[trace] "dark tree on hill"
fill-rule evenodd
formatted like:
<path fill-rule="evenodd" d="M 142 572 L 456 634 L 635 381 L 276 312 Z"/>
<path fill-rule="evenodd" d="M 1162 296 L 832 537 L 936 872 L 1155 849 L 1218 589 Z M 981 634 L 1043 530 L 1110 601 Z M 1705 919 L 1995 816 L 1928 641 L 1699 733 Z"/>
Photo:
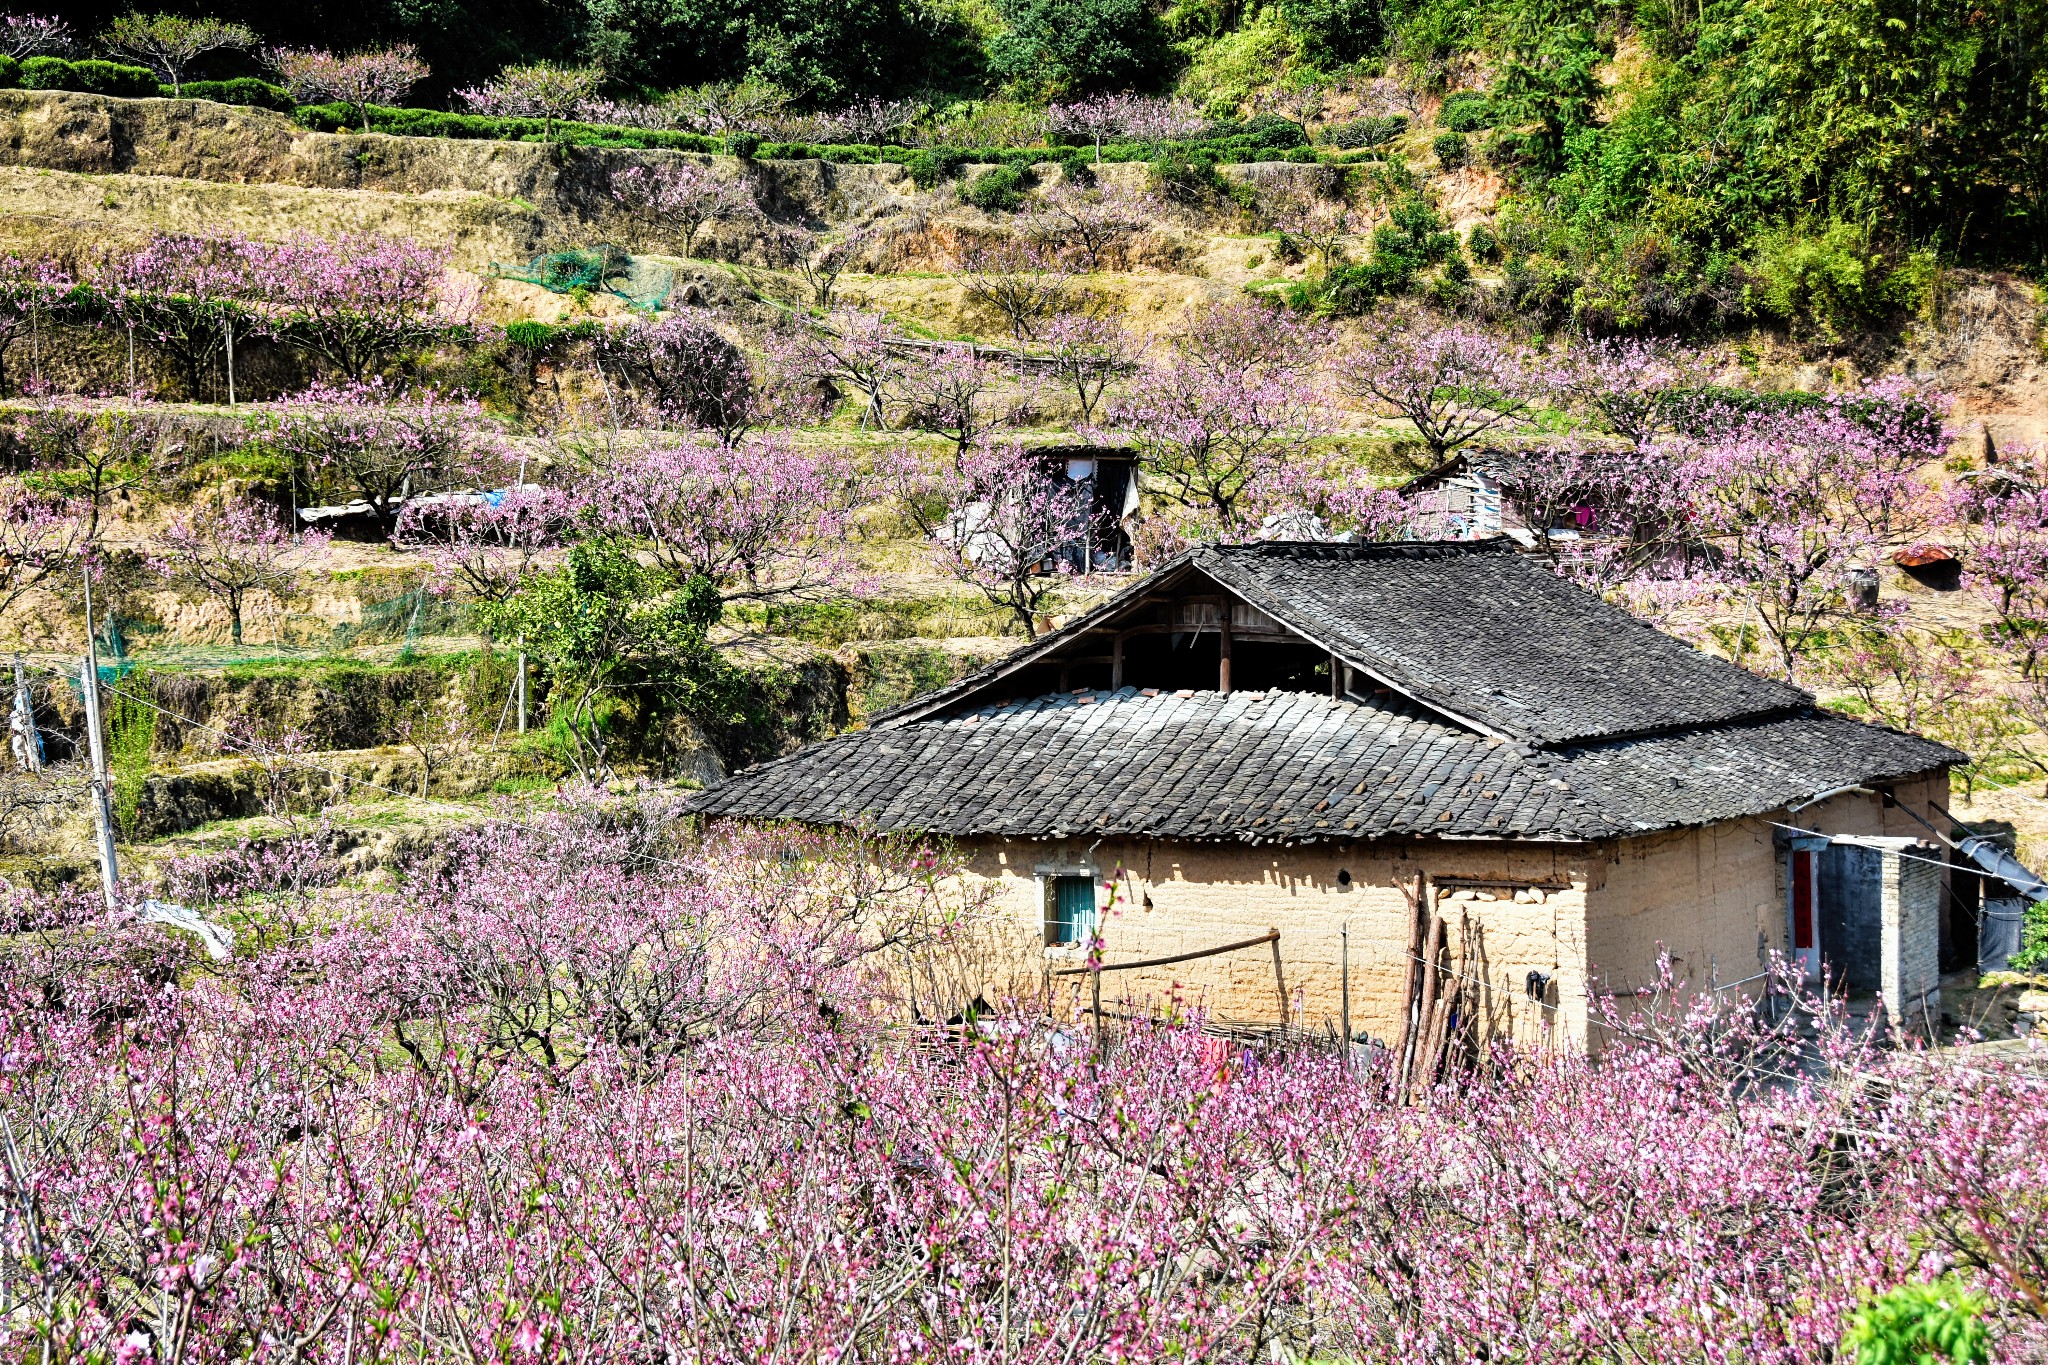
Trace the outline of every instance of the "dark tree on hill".
<path fill-rule="evenodd" d="M 1145 89 L 1158 85 L 1168 70 L 1170 51 L 1151 0 L 1001 0 L 1000 10 L 1007 29 L 990 43 L 990 64 L 994 73 L 1023 87 L 1063 96 L 1119 89 Z"/>

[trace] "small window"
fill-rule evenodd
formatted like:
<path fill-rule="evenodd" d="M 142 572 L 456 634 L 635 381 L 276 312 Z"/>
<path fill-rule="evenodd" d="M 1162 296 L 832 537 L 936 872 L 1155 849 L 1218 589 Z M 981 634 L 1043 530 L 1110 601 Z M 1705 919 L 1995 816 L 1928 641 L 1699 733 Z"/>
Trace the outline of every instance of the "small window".
<path fill-rule="evenodd" d="M 1093 935 L 1097 918 L 1097 896 L 1094 878 L 1087 876 L 1060 876 L 1051 879 L 1048 912 L 1048 942 L 1054 945 L 1085 946 Z"/>

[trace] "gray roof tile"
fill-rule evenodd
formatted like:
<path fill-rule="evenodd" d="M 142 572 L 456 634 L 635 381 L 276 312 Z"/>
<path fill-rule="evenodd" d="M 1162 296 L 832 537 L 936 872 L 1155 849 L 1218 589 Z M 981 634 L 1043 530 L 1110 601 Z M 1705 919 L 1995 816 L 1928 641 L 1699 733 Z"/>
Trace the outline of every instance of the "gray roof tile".
<path fill-rule="evenodd" d="M 1961 758 L 1939 744 L 1810 710 L 1656 737 L 1604 741 L 1555 752 L 1533 752 L 1465 730 L 1406 707 L 1380 708 L 1290 692 L 1145 696 L 1129 688 L 1120 693 L 1038 698 L 892 728 L 851 733 L 744 772 L 691 800 L 702 813 L 952 835 L 1042 836 L 1078 833 L 1262 842 L 1393 836 L 1504 837 L 1578 841 L 1764 813 L 1836 787 L 1915 776 Z"/>

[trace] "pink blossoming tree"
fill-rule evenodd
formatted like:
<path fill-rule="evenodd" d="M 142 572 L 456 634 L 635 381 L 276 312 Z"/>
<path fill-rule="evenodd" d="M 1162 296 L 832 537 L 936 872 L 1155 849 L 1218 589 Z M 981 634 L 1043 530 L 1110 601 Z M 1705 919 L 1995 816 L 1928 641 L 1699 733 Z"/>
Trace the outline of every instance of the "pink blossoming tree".
<path fill-rule="evenodd" d="M 698 579 L 714 588 L 721 603 L 808 597 L 857 578 L 845 556 L 844 543 L 854 513 L 868 498 L 868 480 L 842 452 L 802 447 L 777 434 L 735 444 L 670 441 L 624 456 L 599 472 L 580 497 L 582 512 L 592 526 L 639 549 L 677 585 Z"/>
<path fill-rule="evenodd" d="M 886 461 L 886 473 L 900 506 L 924 535 L 935 565 L 1007 613 L 1027 639 L 1036 637 L 1043 608 L 1073 574 L 1085 571 L 1089 508 L 1086 490 L 1048 470 L 1041 460 L 1016 445 L 987 443 L 960 451 L 956 458 L 933 460 L 904 447 Z"/>
<path fill-rule="evenodd" d="M 758 220 L 762 213 L 749 185 L 721 176 L 712 168 L 683 160 L 656 166 L 632 165 L 612 176 L 611 195 L 646 234 L 680 233 L 682 256 L 689 257 L 704 226 L 718 220 Z"/>
<path fill-rule="evenodd" d="M 387 106 L 399 103 L 431 71 L 412 44 L 404 44 L 387 49 L 368 50 L 342 55 L 315 49 L 278 49 L 269 55 L 270 64 L 295 100 L 303 104 L 338 102 L 355 108 L 364 133 L 370 133 L 369 108 L 373 105 Z"/>
<path fill-rule="evenodd" d="M 1333 366 L 1339 382 L 1385 415 L 1405 419 L 1413 425 L 1434 464 L 1481 437 L 1518 428 L 1553 384 L 1550 377 L 1521 349 L 1464 325 L 1433 326 L 1412 319 L 1378 326 L 1361 345 L 1344 350 Z"/>
<path fill-rule="evenodd" d="M 1142 368 L 1109 416 L 1110 425 L 1129 432 L 1139 446 L 1146 469 L 1169 500 L 1205 519 L 1211 535 L 1235 536 L 1247 531 L 1240 505 L 1251 485 L 1278 466 L 1301 456 L 1328 423 L 1315 376 L 1327 335 L 1320 326 L 1249 299 L 1197 314 L 1167 352 Z"/>
<path fill-rule="evenodd" d="M 171 581 L 216 598 L 228 612 L 232 642 L 237 649 L 244 643 L 244 607 L 251 594 L 262 593 L 278 599 L 294 592 L 301 572 L 319 561 L 327 549 L 328 537 L 319 531 L 292 534 L 273 510 L 246 498 L 204 503 L 187 514 L 173 517 L 163 539 L 165 554 L 154 566 Z"/>
<path fill-rule="evenodd" d="M 330 477 L 358 495 L 384 527 L 395 528 L 404 503 L 414 495 L 434 491 L 463 460 L 481 411 L 474 402 L 449 400 L 429 392 L 403 397 L 376 382 L 339 387 L 317 387 L 282 405 L 270 428 L 277 447 L 315 478 Z"/>
<path fill-rule="evenodd" d="M 601 78 L 595 69 L 544 63 L 507 66 L 487 86 L 459 88 L 455 95 L 473 112 L 491 117 L 536 119 L 543 122 L 543 141 L 552 141 L 553 124 L 577 117 L 582 104 L 593 94 Z"/>

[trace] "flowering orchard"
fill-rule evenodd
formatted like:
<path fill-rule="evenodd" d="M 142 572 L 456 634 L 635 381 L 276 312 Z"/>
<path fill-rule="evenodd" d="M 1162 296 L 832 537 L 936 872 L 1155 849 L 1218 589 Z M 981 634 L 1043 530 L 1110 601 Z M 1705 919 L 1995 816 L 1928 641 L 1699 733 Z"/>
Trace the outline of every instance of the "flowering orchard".
<path fill-rule="evenodd" d="M 1828 1361 L 1849 1315 L 1873 1292 L 1952 1273 L 1983 1295 L 1988 1328 L 2016 1357 L 2044 1345 L 2041 1296 L 2048 1279 L 2048 1098 L 2040 1072 L 1976 1058 L 1877 1057 L 1825 1019 L 1809 1074 L 1771 1080 L 1785 1035 L 1743 1007 L 1641 1005 L 1611 1018 L 1620 1040 L 1601 1065 L 1540 1052 L 1503 1056 L 1413 1106 L 1389 1102 L 1379 1073 L 1313 1050 L 1228 1051 L 1187 1023 L 1138 1030 L 1097 1058 L 1084 1040 L 1020 1010 L 921 1046 L 873 1002 L 977 921 L 931 849 L 789 832 L 692 836 L 660 809 L 613 805 L 479 828 L 378 896 L 332 897 L 321 836 L 173 866 L 170 890 L 238 928 L 239 954 L 219 965 L 153 926 L 67 933 L 73 904 L 19 899 L 0 1015 L 5 1335 L 12 1357 L 57 1360 L 1039 1361 L 1188 1359 Z"/>

